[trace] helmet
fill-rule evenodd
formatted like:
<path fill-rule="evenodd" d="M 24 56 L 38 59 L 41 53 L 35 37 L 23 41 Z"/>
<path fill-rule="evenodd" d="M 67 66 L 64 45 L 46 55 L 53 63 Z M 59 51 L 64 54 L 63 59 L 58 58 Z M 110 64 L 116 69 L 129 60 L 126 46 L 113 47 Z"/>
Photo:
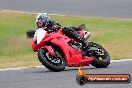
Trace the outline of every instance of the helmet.
<path fill-rule="evenodd" d="M 35 22 L 38 23 L 43 23 L 43 27 L 44 26 L 49 22 L 50 18 L 50 15 L 49 17 L 47 13 L 40 13 L 42 14 L 38 14 L 36 17 L 36 18 Z"/>

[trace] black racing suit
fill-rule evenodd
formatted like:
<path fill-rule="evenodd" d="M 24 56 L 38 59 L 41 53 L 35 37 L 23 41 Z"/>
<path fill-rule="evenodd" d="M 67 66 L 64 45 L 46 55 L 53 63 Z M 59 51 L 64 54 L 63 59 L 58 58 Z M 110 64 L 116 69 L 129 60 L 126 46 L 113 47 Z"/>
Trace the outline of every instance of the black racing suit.
<path fill-rule="evenodd" d="M 87 45 L 88 45 L 86 40 L 84 39 L 86 38 L 81 37 L 77 31 L 79 29 L 75 27 L 64 27 L 62 30 L 65 35 L 72 38 L 81 43 L 82 43 L 83 47 L 84 46 L 83 48 L 87 47 Z M 61 28 L 61 26 L 58 22 L 57 24 L 54 20 L 50 20 L 52 21 L 49 21 L 48 25 L 45 26 L 47 27 L 50 32 L 51 30 L 51 32 Z"/>
<path fill-rule="evenodd" d="M 63 27 L 63 32 L 66 36 L 70 37 L 83 44 L 84 47 L 88 45 L 86 40 L 84 39 L 86 38 L 81 37 L 77 31 L 77 28 L 75 27 L 65 27 L 64 29 Z"/>
<path fill-rule="evenodd" d="M 46 31 L 52 32 L 61 28 L 61 25 L 60 24 L 55 22 L 54 20 L 50 20 L 46 26 L 48 30 Z"/>

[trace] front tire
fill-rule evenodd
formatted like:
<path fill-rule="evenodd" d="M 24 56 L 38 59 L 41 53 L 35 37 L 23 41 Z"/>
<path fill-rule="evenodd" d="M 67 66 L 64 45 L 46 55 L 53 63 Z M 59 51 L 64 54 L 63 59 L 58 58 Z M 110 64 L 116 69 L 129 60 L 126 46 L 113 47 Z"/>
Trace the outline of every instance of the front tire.
<path fill-rule="evenodd" d="M 104 55 L 99 54 L 101 55 L 98 55 L 94 53 L 92 55 L 94 59 L 95 60 L 91 62 L 91 65 L 97 68 L 106 68 L 110 63 L 110 58 L 109 54 L 101 45 L 91 42 L 90 41 L 90 46 L 93 47 L 95 47 L 101 50 L 102 50 L 103 54 Z"/>
<path fill-rule="evenodd" d="M 50 55 L 47 49 L 40 49 L 38 52 L 38 58 L 41 63 L 47 68 L 52 71 L 56 72 L 63 71 L 65 68 L 66 64 L 64 59 L 61 55 L 61 53 L 60 55 L 58 51 L 54 51 L 57 53 L 58 57 L 59 58 L 52 58 L 54 57 Z M 56 60 L 54 59 L 58 60 L 58 62 L 53 60 Z M 60 61 L 60 62 L 59 63 L 59 61 Z"/>

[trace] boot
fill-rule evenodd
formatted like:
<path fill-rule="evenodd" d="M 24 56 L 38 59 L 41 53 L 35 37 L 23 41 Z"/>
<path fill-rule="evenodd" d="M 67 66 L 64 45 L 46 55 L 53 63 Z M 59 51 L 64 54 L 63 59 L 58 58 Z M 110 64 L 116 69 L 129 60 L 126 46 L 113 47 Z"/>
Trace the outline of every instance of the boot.
<path fill-rule="evenodd" d="M 83 55 L 84 55 L 88 52 L 90 48 L 87 41 L 83 38 L 78 39 L 81 40 L 78 42 L 82 43 L 82 47 Z"/>

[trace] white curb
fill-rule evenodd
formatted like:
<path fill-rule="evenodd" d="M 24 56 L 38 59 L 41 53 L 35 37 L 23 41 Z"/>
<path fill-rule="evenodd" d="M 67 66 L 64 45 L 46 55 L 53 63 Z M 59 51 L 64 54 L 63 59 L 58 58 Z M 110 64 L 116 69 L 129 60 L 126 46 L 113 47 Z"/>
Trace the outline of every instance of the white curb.
<path fill-rule="evenodd" d="M 111 60 L 111 62 L 119 62 L 128 61 L 132 61 L 132 59 L 123 59 L 121 60 Z"/>
<path fill-rule="evenodd" d="M 4 71 L 13 70 L 19 70 L 28 69 L 41 68 L 46 68 L 43 66 L 35 66 L 33 67 L 22 67 L 14 68 L 10 68 L 0 69 L 0 71 Z M 132 61 L 132 59 L 125 59 L 121 60 L 111 60 L 111 62 L 119 62 Z"/>
<path fill-rule="evenodd" d="M 123 18 L 125 19 L 119 18 L 110 18 L 112 17 L 108 18 L 99 17 L 87 16 L 81 16 L 83 17 L 96 18 L 107 19 L 120 20 L 132 20 L 132 19 L 127 19 Z M 12 12 L 21 13 L 34 14 L 39 14 L 41 13 L 29 12 L 24 12 L 20 11 L 8 10 L 2 10 L 0 11 L 8 12 Z M 48 14 L 50 15 L 63 16 L 74 16 L 72 15 L 67 15 L 55 14 Z"/>
<path fill-rule="evenodd" d="M 43 68 L 45 66 L 36 66 L 32 67 L 23 67 L 11 68 L 0 69 L 0 71 L 4 71 L 13 70 L 19 70 L 28 69 L 39 68 Z"/>
<path fill-rule="evenodd" d="M 40 14 L 40 13 L 28 12 L 15 11 L 11 10 L 2 10 L 0 11 L 7 12 L 11 12 L 20 13 L 33 14 Z M 65 16 L 67 15 L 55 14 L 48 14 L 50 15 L 54 15 L 61 16 Z"/>

